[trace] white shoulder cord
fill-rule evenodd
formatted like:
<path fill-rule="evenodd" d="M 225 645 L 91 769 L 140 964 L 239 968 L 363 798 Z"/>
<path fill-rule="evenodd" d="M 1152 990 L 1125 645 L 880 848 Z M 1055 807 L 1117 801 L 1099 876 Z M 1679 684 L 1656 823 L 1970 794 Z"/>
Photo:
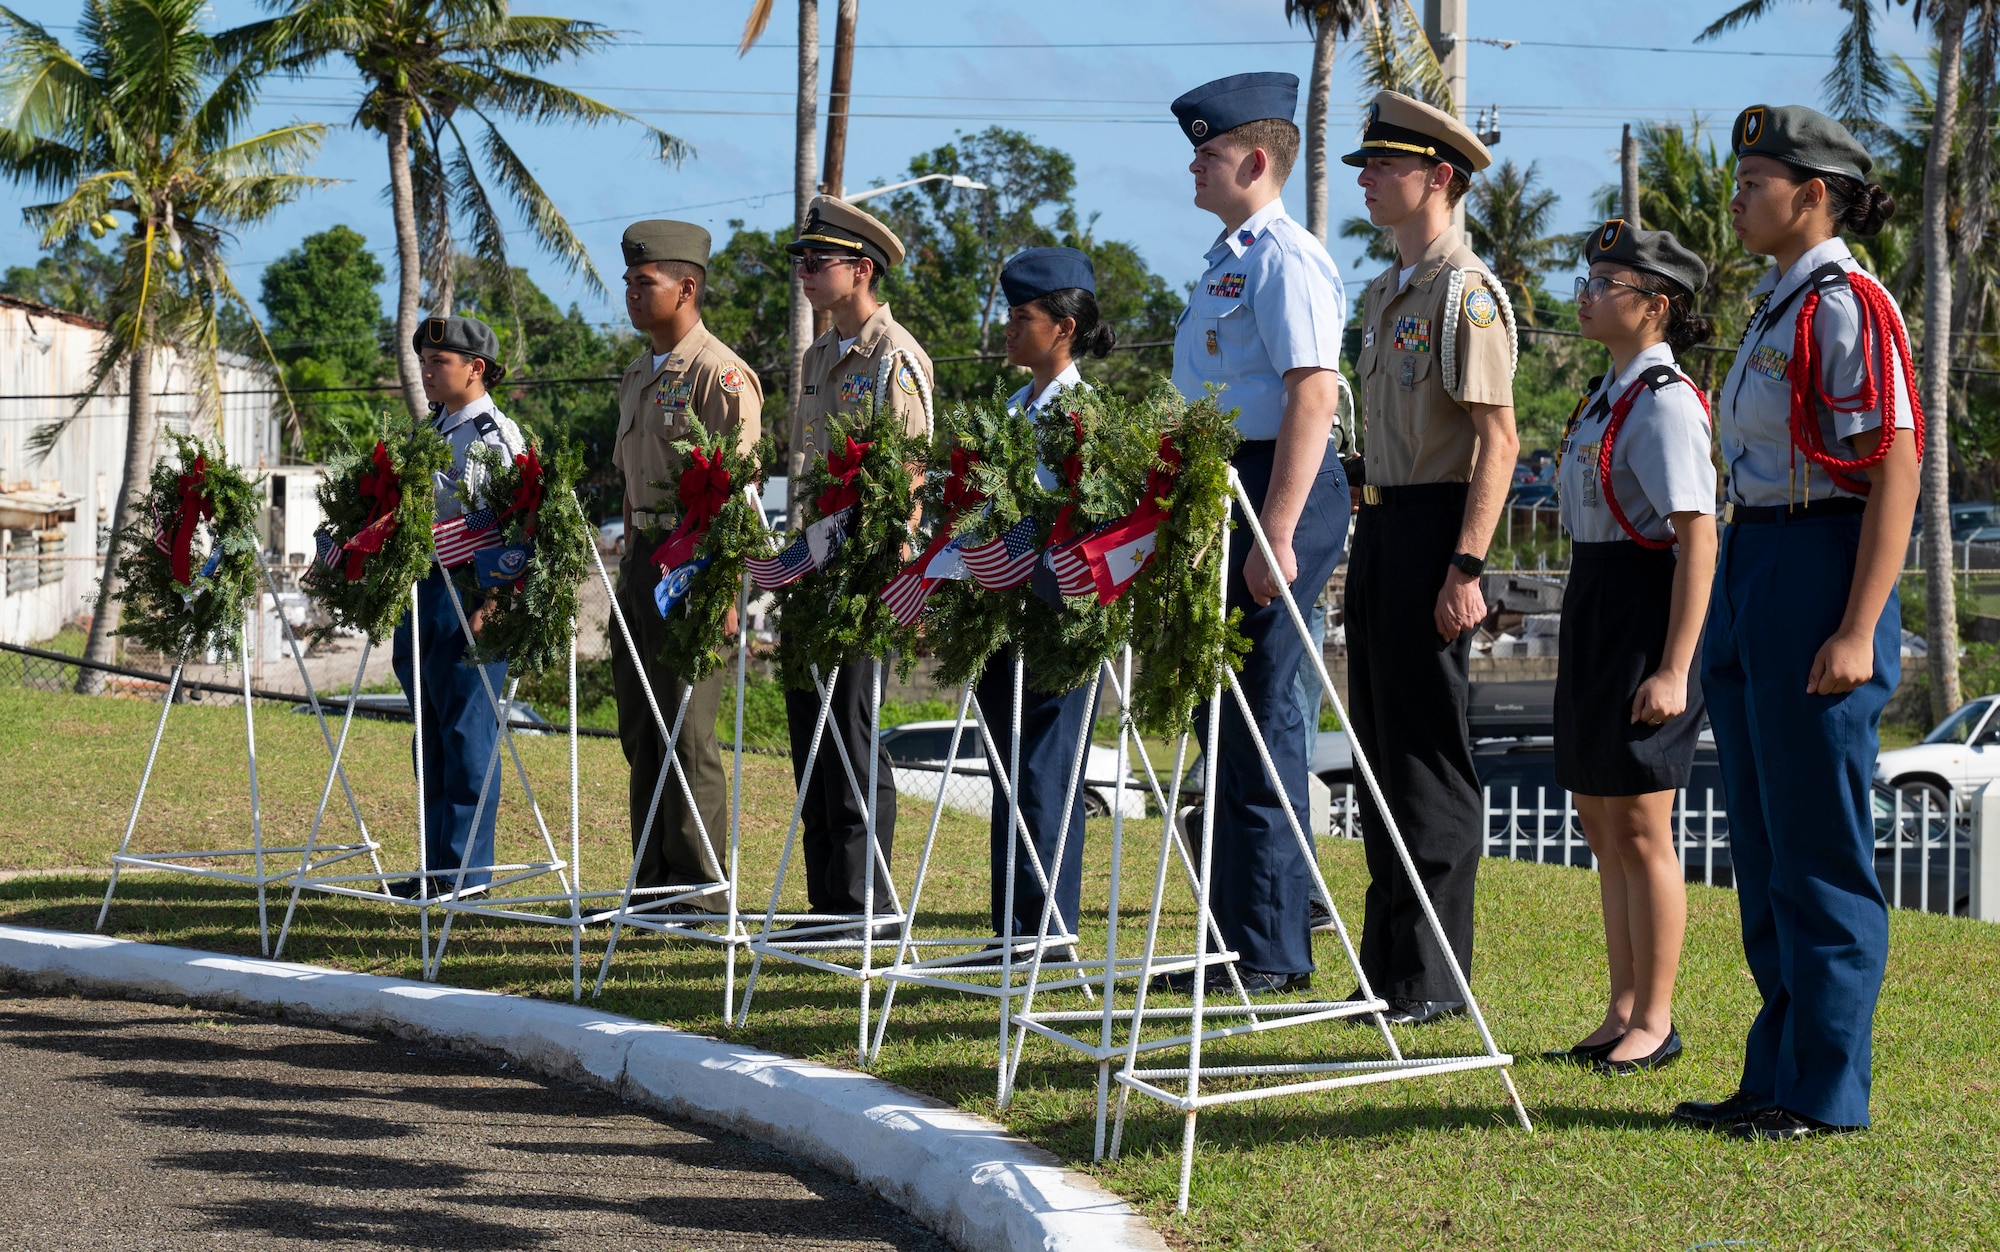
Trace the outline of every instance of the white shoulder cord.
<path fill-rule="evenodd" d="M 1446 312 L 1441 338 L 1440 359 L 1445 389 L 1449 392 L 1457 390 L 1459 380 L 1456 337 L 1466 269 L 1454 268 L 1447 287 Z M 1513 311 L 1505 287 L 1487 271 L 1477 270 L 1497 302 L 1509 338 L 1510 348 L 1510 379 L 1518 369 L 1518 339 Z"/>
<path fill-rule="evenodd" d="M 879 368 L 875 394 L 879 397 L 885 396 L 895 364 L 899 359 L 907 365 L 918 386 L 918 392 L 925 418 L 925 437 L 927 442 L 932 438 L 934 426 L 933 400 L 931 385 L 921 366 L 911 353 L 898 347 L 891 347 L 884 354 Z"/>

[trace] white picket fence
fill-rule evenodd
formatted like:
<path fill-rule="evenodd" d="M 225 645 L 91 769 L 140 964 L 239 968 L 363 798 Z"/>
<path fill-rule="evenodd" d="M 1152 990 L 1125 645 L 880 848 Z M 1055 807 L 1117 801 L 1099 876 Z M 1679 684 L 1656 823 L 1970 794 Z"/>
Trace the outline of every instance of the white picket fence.
<path fill-rule="evenodd" d="M 2000 920 L 2000 801 L 2000 794 L 1956 793 L 1947 806 L 1939 807 L 1930 793 L 1895 793 L 1894 801 L 1879 796 L 1876 814 L 1876 868 L 1885 895 L 1893 907 Z M 1596 863 L 1567 790 L 1509 787 L 1501 794 L 1485 788 L 1485 856 L 1594 868 Z M 1720 794 L 1706 788 L 1695 804 L 1685 789 L 1678 795 L 1673 819 L 1677 849 L 1688 881 L 1718 886 L 1732 885 L 1728 814 Z M 1342 837 L 1359 838 L 1355 789 L 1351 784 L 1335 795 L 1333 829 Z M 1994 882 L 1982 893 L 1976 885 L 1982 873 Z"/>

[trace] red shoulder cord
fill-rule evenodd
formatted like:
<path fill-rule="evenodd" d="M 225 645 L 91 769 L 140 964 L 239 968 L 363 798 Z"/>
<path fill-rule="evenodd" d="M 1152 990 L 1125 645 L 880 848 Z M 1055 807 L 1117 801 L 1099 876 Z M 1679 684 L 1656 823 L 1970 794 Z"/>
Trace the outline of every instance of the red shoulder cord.
<path fill-rule="evenodd" d="M 1597 469 L 1603 497 L 1614 519 L 1630 538 L 1642 547 L 1651 550 L 1665 550 L 1674 546 L 1675 540 L 1653 539 L 1644 535 L 1634 527 L 1617 501 L 1612 486 L 1612 455 L 1617 434 L 1632 408 L 1638 392 L 1649 385 L 1643 373 L 1612 406 L 1611 414 L 1601 441 Z M 1694 392 L 1707 415 L 1711 412 L 1706 394 L 1682 374 L 1681 378 Z"/>
<path fill-rule="evenodd" d="M 1839 488 L 1866 496 L 1871 484 L 1856 474 L 1883 463 L 1896 437 L 1895 409 L 1896 395 L 1892 373 L 1891 348 L 1899 356 L 1912 405 L 1916 458 L 1923 458 L 1925 426 L 1906 330 L 1886 291 L 1868 275 L 1851 270 L 1846 277 L 1861 314 L 1861 341 L 1864 369 L 1862 388 L 1852 396 L 1827 396 L 1820 379 L 1819 356 L 1811 326 L 1821 297 L 1817 288 L 1806 292 L 1797 317 L 1794 351 L 1791 362 L 1791 401 L 1790 428 L 1795 460 L 1798 452 L 1822 466 Z M 1879 406 L 1881 415 L 1881 438 L 1872 454 L 1856 459 L 1842 459 L 1829 452 L 1818 420 L 1816 401 L 1836 413 L 1864 412 Z"/>

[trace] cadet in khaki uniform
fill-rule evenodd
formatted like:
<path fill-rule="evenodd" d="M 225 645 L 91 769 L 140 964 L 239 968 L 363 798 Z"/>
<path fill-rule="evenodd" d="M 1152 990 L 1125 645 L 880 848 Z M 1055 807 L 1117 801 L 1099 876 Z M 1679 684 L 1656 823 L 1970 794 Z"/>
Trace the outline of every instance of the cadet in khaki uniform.
<path fill-rule="evenodd" d="M 882 273 L 905 258 L 902 242 L 876 218 L 836 198 L 820 195 L 811 202 L 805 227 L 788 248 L 801 275 L 805 295 L 816 311 L 830 314 L 833 325 L 805 352 L 789 445 L 792 482 L 797 483 L 810 458 L 825 456 L 830 418 L 856 412 L 872 394 L 891 406 L 914 436 L 929 434 L 921 393 L 934 375 L 929 357 L 877 297 Z M 858 778 L 866 778 L 868 751 L 878 752 L 875 829 L 885 863 L 892 848 L 896 809 L 893 772 L 885 751 L 870 742 L 870 667 L 857 657 L 841 668 L 833 690 L 826 731 L 811 779 L 803 774 L 819 710 L 819 696 L 814 691 L 785 691 L 795 780 L 805 793 L 801 820 L 810 907 L 817 913 L 860 913 L 863 909 L 868 859 L 865 810 L 857 800 L 829 736 L 840 735 Z M 885 911 L 890 888 L 885 875 L 877 875 L 876 911 Z M 801 516 L 803 492 L 794 488 L 790 508 L 795 525 Z"/>
<path fill-rule="evenodd" d="M 1512 406 L 1513 318 L 1504 290 L 1451 226 L 1452 209 L 1490 155 L 1459 120 L 1396 92 L 1377 94 L 1358 150 L 1342 158 L 1357 167 L 1371 221 L 1394 231 L 1400 260 L 1368 287 L 1363 308 L 1363 342 L 1357 365 L 1364 419 L 1365 481 L 1345 597 L 1354 724 L 1461 968 L 1471 976 L 1473 891 L 1484 816 L 1465 724 L 1470 633 L 1487 612 L 1478 580 L 1519 451 Z M 1417 1023 L 1464 1011 L 1463 1001 L 1373 803 L 1364 792 L 1361 814 L 1370 878 L 1359 957 L 1375 991 L 1392 1001 L 1391 1023 Z"/>
<path fill-rule="evenodd" d="M 632 326 L 651 337 L 651 349 L 629 365 L 619 383 L 620 420 L 612 459 L 623 475 L 627 547 L 619 572 L 617 597 L 639 654 L 636 663 L 615 631 L 612 642 L 613 675 L 621 741 L 631 770 L 629 797 L 633 846 L 637 850 L 665 758 L 665 744 L 638 680 L 641 665 L 670 728 L 685 684 L 662 650 L 662 621 L 652 594 L 662 572 L 650 559 L 659 540 L 677 519 L 663 512 L 664 483 L 676 480 L 685 460 L 673 447 L 697 418 L 712 435 L 731 431 L 740 450 L 749 451 L 761 436 L 762 393 L 758 379 L 734 352 L 707 331 L 699 315 L 710 246 L 709 232 L 695 224 L 653 219 L 633 224 L 623 235 L 626 305 Z M 724 863 L 728 788 L 715 730 L 725 675 L 719 672 L 696 684 L 675 750 L 690 785 L 718 865 Z M 696 823 L 677 780 L 670 776 L 661 791 L 654 827 L 636 878 L 641 888 L 714 882 L 702 855 Z M 717 911 L 726 900 L 718 890 L 699 903 L 685 902 L 669 912 Z M 653 543 L 639 538 L 640 527 L 659 532 Z"/>

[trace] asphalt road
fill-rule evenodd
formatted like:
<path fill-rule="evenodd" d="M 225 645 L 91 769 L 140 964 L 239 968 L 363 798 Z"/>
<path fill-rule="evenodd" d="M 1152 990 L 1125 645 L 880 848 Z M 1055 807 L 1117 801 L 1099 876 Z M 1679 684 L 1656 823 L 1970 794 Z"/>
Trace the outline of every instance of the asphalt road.
<path fill-rule="evenodd" d="M 890 1249 L 941 1252 L 947 1245 L 866 1192 L 752 1142 L 660 1118 L 604 1093 L 405 1043 L 230 1014 L 129 1003 L 0 994 L 0 1247 L 122 1249 L 357 1247 L 523 1249 L 587 1245 L 597 1249 Z"/>

